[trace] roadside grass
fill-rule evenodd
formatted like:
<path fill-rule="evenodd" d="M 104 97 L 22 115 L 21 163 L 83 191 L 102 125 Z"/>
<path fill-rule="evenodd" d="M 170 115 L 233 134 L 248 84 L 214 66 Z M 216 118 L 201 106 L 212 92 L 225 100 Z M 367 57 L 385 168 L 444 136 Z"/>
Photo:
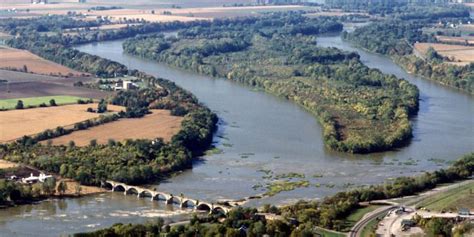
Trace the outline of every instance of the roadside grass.
<path fill-rule="evenodd" d="M 458 211 L 459 208 L 463 208 L 474 209 L 474 182 L 472 182 L 467 184 L 461 185 L 450 190 L 436 195 L 428 198 L 424 200 L 417 204 L 417 208 L 423 207 L 433 211 Z"/>
<path fill-rule="evenodd" d="M 342 231 L 347 232 L 360 220 L 361 220 L 364 215 L 370 212 L 375 210 L 381 206 L 379 205 L 369 205 L 367 206 L 362 206 L 354 211 L 343 220 L 344 226 L 344 227 Z"/>
<path fill-rule="evenodd" d="M 372 236 L 376 236 L 374 235 L 377 228 L 378 224 L 385 215 L 385 213 L 380 214 L 380 215 L 373 219 L 365 225 L 361 232 L 361 236 L 367 237 Z"/>
<path fill-rule="evenodd" d="M 318 234 L 323 237 L 345 237 L 346 235 L 345 233 L 341 233 L 329 231 L 321 228 L 316 227 L 314 231 L 317 235 Z"/>
<path fill-rule="evenodd" d="M 38 106 L 43 103 L 44 103 L 48 106 L 50 105 L 49 102 L 52 99 L 54 99 L 57 105 L 72 104 L 76 104 L 79 99 L 86 100 L 88 99 L 86 98 L 77 97 L 75 96 L 60 95 L 56 96 L 50 96 L 32 97 L 24 98 L 4 99 L 0 100 L 0 109 L 14 109 L 17 104 L 18 100 L 22 100 L 24 107 L 24 108 L 28 108 L 28 106 Z"/>

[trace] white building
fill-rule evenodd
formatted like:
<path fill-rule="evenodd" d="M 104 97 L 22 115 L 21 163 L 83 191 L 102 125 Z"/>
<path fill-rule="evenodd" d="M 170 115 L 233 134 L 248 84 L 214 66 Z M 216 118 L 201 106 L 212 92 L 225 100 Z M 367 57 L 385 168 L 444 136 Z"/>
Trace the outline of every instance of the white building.
<path fill-rule="evenodd" d="M 44 182 L 46 179 L 50 178 L 54 178 L 53 177 L 52 175 L 45 175 L 44 173 L 40 173 L 40 175 L 38 176 L 34 176 L 31 172 L 30 177 L 24 178 L 22 178 L 22 183 L 26 183 L 31 184 L 31 183 Z"/>

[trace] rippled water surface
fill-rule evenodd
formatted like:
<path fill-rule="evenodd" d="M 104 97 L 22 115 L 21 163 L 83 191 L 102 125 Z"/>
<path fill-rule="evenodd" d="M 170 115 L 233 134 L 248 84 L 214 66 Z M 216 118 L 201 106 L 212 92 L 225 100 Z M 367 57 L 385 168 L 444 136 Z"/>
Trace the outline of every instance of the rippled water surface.
<path fill-rule="evenodd" d="M 461 156 L 473 150 L 474 138 L 474 105 L 472 97 L 408 74 L 385 57 L 358 50 L 336 36 L 320 37 L 318 43 L 325 47 L 336 47 L 346 50 L 357 51 L 366 65 L 406 79 L 418 86 L 421 92 L 420 112 L 413 120 L 414 138 L 409 146 L 393 151 L 367 155 L 351 155 L 332 152 L 324 148 L 319 124 L 309 113 L 287 101 L 240 85 L 224 79 L 215 79 L 186 72 L 147 60 L 123 54 L 122 41 L 113 41 L 79 46 L 79 50 L 119 62 L 131 68 L 173 81 L 196 95 L 198 99 L 219 115 L 219 129 L 215 137 L 215 144 L 223 153 L 204 157 L 201 161 L 196 161 L 193 169 L 185 171 L 155 186 L 159 190 L 177 194 L 181 193 L 200 200 L 236 199 L 262 193 L 261 189 L 252 187 L 258 184 L 264 185 L 269 181 L 261 178 L 266 175 L 259 170 L 270 170 L 276 174 L 295 172 L 305 174 L 305 179 L 310 181 L 310 187 L 282 193 L 270 198 L 252 201 L 246 205 L 259 205 L 263 203 L 281 204 L 304 198 L 320 198 L 357 185 L 380 183 L 389 178 L 438 169 Z M 0 210 L 0 235 L 11 236 L 17 235 L 46 236 L 50 233 L 70 233 L 101 228 L 116 222 L 142 222 L 160 216 L 175 219 L 182 218 L 184 210 L 170 217 L 170 207 L 145 199 L 108 193 L 84 198 L 47 201 L 37 205 L 30 205 Z"/>

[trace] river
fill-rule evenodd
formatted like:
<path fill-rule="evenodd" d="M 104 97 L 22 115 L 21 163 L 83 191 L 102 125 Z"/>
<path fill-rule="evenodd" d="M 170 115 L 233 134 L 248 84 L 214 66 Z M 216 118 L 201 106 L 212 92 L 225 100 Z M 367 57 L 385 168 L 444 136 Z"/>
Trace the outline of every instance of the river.
<path fill-rule="evenodd" d="M 291 172 L 302 173 L 311 184 L 309 188 L 301 188 L 260 200 L 254 200 L 245 205 L 256 206 L 264 203 L 279 204 L 289 203 L 299 199 L 311 199 L 320 198 L 354 186 L 379 183 L 394 177 L 413 175 L 447 166 L 450 162 L 473 150 L 474 138 L 474 99 L 470 96 L 408 74 L 388 58 L 356 49 L 336 36 L 319 37 L 318 43 L 325 47 L 336 47 L 346 50 L 357 51 L 366 65 L 408 80 L 418 86 L 421 92 L 420 110 L 417 117 L 413 118 L 414 136 L 409 146 L 392 151 L 365 155 L 352 155 L 328 151 L 323 144 L 321 127 L 312 115 L 290 102 L 227 80 L 211 78 L 187 72 L 148 60 L 124 54 L 122 48 L 122 40 L 97 43 L 80 46 L 79 50 L 119 62 L 131 68 L 173 81 L 190 92 L 220 116 L 219 128 L 214 138 L 215 146 L 223 152 L 203 157 L 195 162 L 193 169 L 187 170 L 155 186 L 159 190 L 207 201 L 215 201 L 221 199 L 235 199 L 262 193 L 263 189 L 253 187 L 258 184 L 264 185 L 269 181 L 264 179 L 265 173 L 258 170 L 271 170 L 275 175 Z M 71 233 L 79 231 L 88 231 L 108 226 L 116 222 L 143 222 L 159 215 L 168 219 L 180 219 L 183 215 L 182 211 L 177 214 L 164 205 L 158 205 L 147 200 L 115 193 L 109 193 L 77 199 L 54 200 L 35 205 L 29 205 L 0 210 L 0 235 L 13 236 L 17 235 L 47 236 L 53 233 Z"/>

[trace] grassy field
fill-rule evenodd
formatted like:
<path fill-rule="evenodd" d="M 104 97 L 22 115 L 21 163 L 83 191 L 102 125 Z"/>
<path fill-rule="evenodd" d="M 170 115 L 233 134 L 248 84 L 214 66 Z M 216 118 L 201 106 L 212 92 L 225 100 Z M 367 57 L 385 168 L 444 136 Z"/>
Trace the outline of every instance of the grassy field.
<path fill-rule="evenodd" d="M 61 95 L 57 96 L 48 96 L 34 97 L 22 98 L 8 99 L 4 99 L 0 100 L 0 108 L 5 109 L 14 109 L 17 104 L 18 100 L 22 100 L 23 103 L 25 108 L 29 106 L 37 106 L 43 103 L 44 103 L 49 106 L 49 102 L 52 98 L 53 99 L 55 100 L 56 104 L 60 105 L 69 104 L 76 104 L 79 99 L 86 100 L 88 99 L 79 97 L 74 96 L 70 96 Z"/>
<path fill-rule="evenodd" d="M 460 186 L 450 190 L 426 199 L 419 203 L 416 207 L 424 207 L 432 211 L 437 211 L 439 212 L 443 210 L 448 211 L 458 211 L 459 208 L 463 208 L 474 209 L 474 182 Z"/>
<path fill-rule="evenodd" d="M 346 226 L 346 231 L 349 231 L 351 227 L 355 225 L 359 220 L 361 220 L 364 215 L 380 207 L 381 206 L 375 205 L 370 205 L 368 206 L 362 207 L 358 209 L 353 212 L 348 216 L 346 218 L 344 221 L 344 225 Z"/>
<path fill-rule="evenodd" d="M 39 108 L 16 110 L 0 111 L 0 143 L 4 142 L 8 142 L 26 135 L 33 135 L 48 129 L 54 129 L 59 126 L 66 127 L 71 126 L 75 123 L 90 119 L 97 118 L 101 114 L 86 112 L 88 107 L 97 108 L 97 104 L 74 104 L 72 105 L 68 105 Z M 117 112 L 125 109 L 120 106 L 107 105 L 110 112 Z"/>
<path fill-rule="evenodd" d="M 319 228 L 315 228 L 315 232 L 320 235 L 324 237 L 343 237 L 347 235 L 343 233 L 337 233 L 329 231 Z"/>
<path fill-rule="evenodd" d="M 0 46 L 0 68 L 4 69 L 8 69 L 23 70 L 26 65 L 27 72 L 39 74 L 50 75 L 73 75 L 78 76 L 84 74 L 66 67 L 42 58 L 25 50 L 21 50 L 2 46 Z"/>
<path fill-rule="evenodd" d="M 137 119 L 121 119 L 117 121 L 94 127 L 85 130 L 77 131 L 67 135 L 55 138 L 51 140 L 53 145 L 67 145 L 70 141 L 74 141 L 77 146 L 84 146 L 89 145 L 91 140 L 96 139 L 98 144 L 107 144 L 109 139 L 113 139 L 116 141 L 123 141 L 127 139 L 152 139 L 160 137 L 169 142 L 173 136 L 180 130 L 183 117 L 172 116 L 168 110 L 151 110 L 153 114 L 146 115 L 145 117 Z"/>
<path fill-rule="evenodd" d="M 374 233 L 376 228 L 377 228 L 378 223 L 379 223 L 381 218 L 383 218 L 385 214 L 381 214 L 376 218 L 367 223 L 367 225 L 362 229 L 360 237 L 361 236 L 369 236 L 373 233 Z"/>

